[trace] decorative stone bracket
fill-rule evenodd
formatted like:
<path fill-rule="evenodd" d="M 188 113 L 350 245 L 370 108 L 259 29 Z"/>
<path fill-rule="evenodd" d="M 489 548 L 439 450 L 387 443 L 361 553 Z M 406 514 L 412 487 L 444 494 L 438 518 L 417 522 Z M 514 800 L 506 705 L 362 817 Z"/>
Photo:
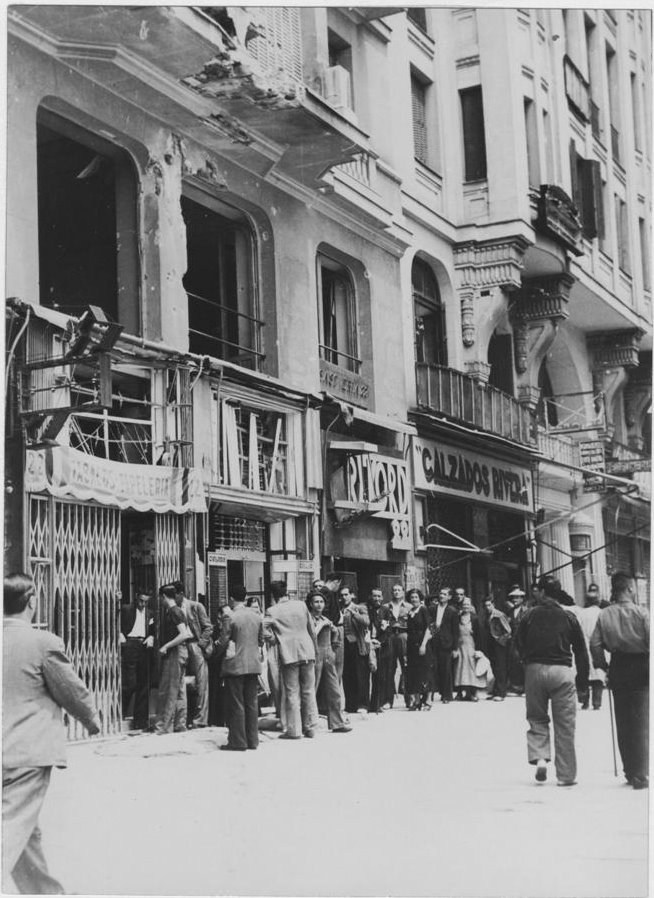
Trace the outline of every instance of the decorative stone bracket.
<path fill-rule="evenodd" d="M 508 291 L 517 289 L 520 285 L 524 254 L 530 244 L 521 236 L 481 242 L 469 241 L 454 246 L 454 266 L 457 273 L 457 285 L 461 301 L 462 342 L 468 348 L 474 345 L 477 335 L 475 305 L 482 291 L 494 291 L 497 287 Z"/>
<path fill-rule="evenodd" d="M 511 316 L 514 332 L 514 350 L 516 371 L 521 375 L 527 372 L 530 360 L 536 361 L 538 365 L 533 366 L 536 371 L 555 338 L 559 322 L 568 318 L 567 302 L 571 288 L 575 281 L 574 277 L 565 272 L 559 274 L 525 280 L 520 288 L 512 294 Z"/>
<path fill-rule="evenodd" d="M 643 426 L 645 414 L 651 404 L 652 390 L 651 353 L 647 353 L 641 358 L 639 367 L 629 371 L 629 379 L 624 390 L 624 404 L 627 441 L 631 448 L 642 451 L 644 445 Z"/>
<path fill-rule="evenodd" d="M 603 393 L 608 435 L 612 435 L 616 428 L 615 417 L 618 397 L 627 385 L 629 368 L 636 368 L 639 364 L 639 344 L 642 337 L 642 330 L 634 330 L 599 333 L 589 337 L 587 342 L 592 362 L 594 392 Z"/>

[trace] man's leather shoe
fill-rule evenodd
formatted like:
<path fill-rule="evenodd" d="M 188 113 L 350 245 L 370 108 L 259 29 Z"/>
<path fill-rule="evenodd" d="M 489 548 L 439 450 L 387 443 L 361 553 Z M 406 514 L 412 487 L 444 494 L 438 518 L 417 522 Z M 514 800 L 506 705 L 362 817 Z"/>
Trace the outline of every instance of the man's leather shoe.
<path fill-rule="evenodd" d="M 648 777 L 643 777 L 635 776 L 631 778 L 631 784 L 633 788 L 637 790 L 644 789 L 648 788 Z"/>
<path fill-rule="evenodd" d="M 220 746 L 219 745 L 219 749 L 225 751 L 246 751 L 246 747 L 239 747 L 233 746 L 229 744 L 224 744 Z"/>
<path fill-rule="evenodd" d="M 333 733 L 348 733 L 352 731 L 352 727 L 350 726 L 344 726 L 340 727 L 334 728 L 332 730 Z"/>
<path fill-rule="evenodd" d="M 287 740 L 297 740 L 301 738 L 301 736 L 299 735 L 292 735 L 287 733 L 283 733 L 277 738 Z"/>

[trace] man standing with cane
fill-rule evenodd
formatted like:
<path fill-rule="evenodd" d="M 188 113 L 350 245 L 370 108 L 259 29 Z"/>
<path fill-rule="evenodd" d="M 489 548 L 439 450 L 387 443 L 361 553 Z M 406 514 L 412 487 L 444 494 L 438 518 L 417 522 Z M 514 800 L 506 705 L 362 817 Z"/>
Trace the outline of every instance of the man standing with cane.
<path fill-rule="evenodd" d="M 612 604 L 601 611 L 590 641 L 590 651 L 596 668 L 606 669 L 605 649 L 611 653 L 609 672 L 609 688 L 613 694 L 618 745 L 627 782 L 635 789 L 648 789 L 649 670 L 649 610 L 635 603 L 636 590 L 634 577 L 619 571 L 612 576 Z"/>

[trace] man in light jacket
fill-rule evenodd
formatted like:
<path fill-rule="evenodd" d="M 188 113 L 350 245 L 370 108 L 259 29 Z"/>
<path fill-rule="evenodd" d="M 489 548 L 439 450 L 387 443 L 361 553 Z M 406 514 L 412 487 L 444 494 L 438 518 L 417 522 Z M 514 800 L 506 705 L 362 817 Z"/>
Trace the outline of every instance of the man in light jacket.
<path fill-rule="evenodd" d="M 3 672 L 3 766 L 2 821 L 2 891 L 30 894 L 64 893 L 63 887 L 50 875 L 42 849 L 38 818 L 49 784 L 52 767 L 66 767 L 66 732 L 62 719 L 62 709 L 82 723 L 91 735 L 99 734 L 101 725 L 89 690 L 75 672 L 66 656 L 62 640 L 49 632 L 32 628 L 31 624 L 36 608 L 36 591 L 31 577 L 20 572 L 7 575 L 4 584 Z"/>
<path fill-rule="evenodd" d="M 190 600 L 185 596 L 183 584 L 178 580 L 174 585 L 177 596 L 176 600 L 186 618 L 186 622 L 192 636 L 186 644 L 188 651 L 187 673 L 194 676 L 197 690 L 197 705 L 192 723 L 193 728 L 206 727 L 208 723 L 209 699 L 208 666 L 207 662 L 213 651 L 213 627 L 205 608 L 200 602 Z"/>
<path fill-rule="evenodd" d="M 289 598 L 285 581 L 272 581 L 270 590 L 278 603 L 266 610 L 265 628 L 277 640 L 285 696 L 286 728 L 279 738 L 298 739 L 303 735 L 313 739 L 318 720 L 318 712 L 315 693 L 315 635 L 309 612 L 304 601 Z"/>

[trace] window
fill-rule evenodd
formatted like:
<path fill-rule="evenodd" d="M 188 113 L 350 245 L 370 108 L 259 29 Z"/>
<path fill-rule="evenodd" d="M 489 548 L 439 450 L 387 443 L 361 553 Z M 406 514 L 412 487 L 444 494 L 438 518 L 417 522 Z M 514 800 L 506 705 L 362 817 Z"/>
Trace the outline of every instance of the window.
<path fill-rule="evenodd" d="M 639 235 L 642 269 L 643 287 L 646 291 L 651 289 L 650 274 L 650 244 L 648 238 L 646 223 L 645 218 L 639 217 Z"/>
<path fill-rule="evenodd" d="M 605 180 L 601 180 L 601 185 L 600 189 L 601 193 L 600 202 L 602 212 L 603 226 L 601 230 L 598 234 L 600 249 L 606 254 L 612 256 L 611 246 L 609 236 L 609 229 L 607 226 L 608 221 L 610 221 L 610 210 L 607 212 L 608 197 L 607 184 Z"/>
<path fill-rule="evenodd" d="M 319 256 L 318 263 L 319 309 L 320 349 L 322 358 L 333 364 L 353 372 L 358 373 L 361 362 L 357 355 L 358 349 L 355 298 L 352 279 L 348 270 L 343 266 L 325 256 Z"/>
<path fill-rule="evenodd" d="M 572 195 L 573 200 L 580 213 L 583 235 L 590 240 L 604 233 L 604 221 L 602 195 L 601 167 L 598 161 L 585 159 L 577 153 L 574 141 L 570 141 L 570 156 Z"/>
<path fill-rule="evenodd" d="M 552 140 L 551 122 L 549 114 L 546 109 L 542 113 L 544 147 L 545 155 L 544 154 L 545 165 L 543 176 L 544 183 L 552 184 L 557 183 L 554 168 L 554 164 Z"/>
<path fill-rule="evenodd" d="M 538 379 L 538 386 L 540 390 L 540 399 L 537 410 L 537 414 L 539 422 L 542 426 L 553 428 L 558 426 L 558 411 L 555 399 L 553 388 L 547 367 L 547 360 L 543 359 L 539 370 Z"/>
<path fill-rule="evenodd" d="M 539 155 L 538 136 L 536 126 L 536 117 L 534 103 L 532 99 L 524 97 L 524 113 L 529 186 L 536 188 L 540 186 L 540 176 Z"/>
<path fill-rule="evenodd" d="M 187 251 L 187 270 L 183 280 L 188 299 L 190 351 L 230 361 L 257 370 L 263 358 L 260 346 L 262 322 L 256 317 L 253 278 L 252 237 L 244 217 L 235 210 L 224 207 L 224 215 L 183 195 L 182 211 L 186 227 Z"/>
<path fill-rule="evenodd" d="M 427 26 L 426 9 L 423 7 L 409 7 L 407 10 L 407 15 L 408 19 L 420 28 L 423 32 L 427 33 Z"/>
<path fill-rule="evenodd" d="M 447 366 L 447 352 L 445 322 L 445 311 L 441 300 L 437 282 L 431 267 L 423 260 L 415 259 L 412 268 L 412 287 L 414 308 L 416 362 L 443 366 Z"/>
<path fill-rule="evenodd" d="M 427 89 L 424 83 L 420 81 L 416 75 L 412 73 L 411 80 L 412 118 L 413 128 L 414 155 L 416 159 L 424 164 L 428 164 L 428 141 L 426 111 L 426 99 Z"/>
<path fill-rule="evenodd" d="M 329 67 L 325 75 L 325 97 L 330 104 L 336 107 L 346 107 L 354 110 L 354 104 L 352 78 L 353 71 L 352 66 L 352 47 L 335 32 L 328 29 L 328 57 Z"/>
<path fill-rule="evenodd" d="M 72 315 L 79 315 L 90 304 L 100 306 L 110 320 L 121 323 L 129 333 L 141 333 L 136 215 L 136 180 L 130 157 L 119 148 L 43 110 L 37 120 L 37 170 L 40 303 L 50 308 L 56 308 Z"/>
<path fill-rule="evenodd" d="M 616 194 L 614 195 L 615 207 L 616 233 L 617 237 L 618 259 L 620 269 L 625 273 L 629 274 L 631 270 L 630 261 L 627 210 L 626 202 Z"/>
<path fill-rule="evenodd" d="M 511 334 L 500 334 L 496 332 L 490 339 L 488 351 L 488 364 L 490 365 L 489 384 L 509 395 L 513 395 L 513 343 Z"/>
<path fill-rule="evenodd" d="M 620 137 L 619 130 L 620 126 L 619 111 L 619 102 L 620 104 L 616 53 L 607 43 L 606 48 L 606 63 L 609 98 L 609 113 L 611 132 L 611 142 L 612 154 L 615 161 L 620 162 Z"/>
<path fill-rule="evenodd" d="M 634 136 L 634 148 L 639 152 L 642 148 L 642 136 L 640 116 L 639 95 L 637 77 L 633 71 L 630 76 L 631 96 Z"/>
<path fill-rule="evenodd" d="M 465 182 L 486 179 L 487 171 L 483 106 L 481 85 L 459 91 L 461 105 L 465 174 Z"/>

